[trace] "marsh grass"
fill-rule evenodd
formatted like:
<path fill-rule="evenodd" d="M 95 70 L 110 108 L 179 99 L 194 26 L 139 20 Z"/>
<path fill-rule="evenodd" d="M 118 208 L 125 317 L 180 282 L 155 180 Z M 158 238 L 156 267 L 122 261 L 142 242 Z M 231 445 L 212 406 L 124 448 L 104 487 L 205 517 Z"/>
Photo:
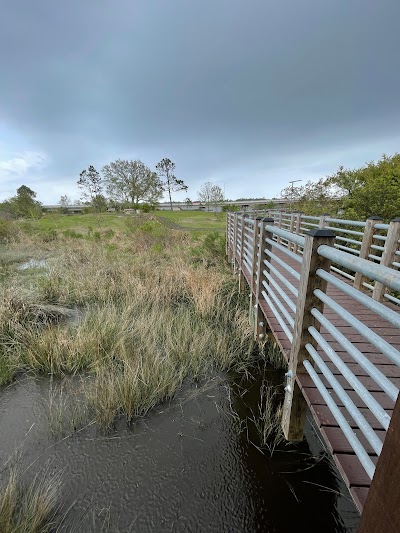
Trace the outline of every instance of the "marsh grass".
<path fill-rule="evenodd" d="M 47 533 L 54 530 L 57 526 L 60 507 L 61 474 L 51 476 L 46 472 L 40 472 L 29 482 L 24 481 L 22 472 L 15 466 L 11 466 L 6 474 L 0 487 L 0 532 L 5 533 Z"/>
<path fill-rule="evenodd" d="M 215 372 L 231 369 L 244 370 L 260 358 L 260 348 L 255 342 L 247 318 L 246 305 L 223 262 L 215 262 L 214 238 L 202 250 L 203 261 L 194 260 L 191 251 L 192 242 L 188 234 L 169 230 L 155 220 L 126 222 L 124 231 L 107 232 L 107 243 L 93 238 L 77 239 L 70 233 L 49 244 L 29 227 L 29 231 L 20 237 L 20 245 L 37 247 L 37 252 L 53 256 L 45 274 L 27 278 L 16 272 L 3 283 L 3 295 L 0 301 L 0 339 L 2 343 L 0 378 L 5 383 L 15 372 L 27 370 L 59 376 L 81 373 L 92 376 L 83 382 L 82 394 L 101 425 L 109 428 L 117 417 L 124 416 L 129 421 L 144 415 L 158 403 L 172 398 L 187 379 L 199 380 Z M 71 324 L 59 317 L 49 316 L 49 304 L 81 309 L 83 318 L 77 323 Z M 52 398 L 54 428 L 64 406 L 62 397 L 58 405 Z M 9 245 L 10 252 L 18 251 L 18 244 Z"/>
<path fill-rule="evenodd" d="M 254 423 L 260 436 L 260 442 L 262 447 L 267 447 L 272 454 L 276 446 L 277 446 L 285 441 L 281 425 L 282 415 L 282 401 L 279 397 L 280 395 L 278 389 L 272 385 L 264 381 L 262 382 L 260 393 L 260 401 L 258 407 L 258 412 L 254 418 Z"/>

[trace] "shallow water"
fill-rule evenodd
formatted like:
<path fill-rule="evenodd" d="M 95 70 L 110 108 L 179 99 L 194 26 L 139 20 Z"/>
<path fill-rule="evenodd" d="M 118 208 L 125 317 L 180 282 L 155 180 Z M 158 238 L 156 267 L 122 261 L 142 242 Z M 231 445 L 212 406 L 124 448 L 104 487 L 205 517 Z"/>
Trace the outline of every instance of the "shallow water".
<path fill-rule="evenodd" d="M 315 455 L 310 457 L 310 447 L 305 441 L 298 447 L 283 447 L 272 455 L 259 450 L 252 426 L 242 423 L 256 411 L 260 383 L 239 383 L 237 376 L 218 376 L 198 387 L 189 387 L 174 401 L 156 408 L 151 414 L 131 427 L 121 420 L 111 433 L 105 434 L 93 425 L 71 436 L 53 436 L 49 430 L 49 379 L 25 377 L 0 392 L 0 465 L 18 448 L 30 475 L 49 462 L 50 470 L 63 471 L 63 502 L 65 510 L 72 506 L 61 528 L 62 532 L 230 532 L 287 532 L 297 530 L 311 532 L 336 532 L 355 531 L 359 516 L 346 495 L 345 490 L 329 460 L 318 443 L 309 424 L 306 433 Z M 279 373 L 269 372 L 271 381 L 282 379 Z"/>
<path fill-rule="evenodd" d="M 39 268 L 47 268 L 48 264 L 46 259 L 33 259 L 31 258 L 27 261 L 19 264 L 18 266 L 18 270 L 23 270 Z"/>

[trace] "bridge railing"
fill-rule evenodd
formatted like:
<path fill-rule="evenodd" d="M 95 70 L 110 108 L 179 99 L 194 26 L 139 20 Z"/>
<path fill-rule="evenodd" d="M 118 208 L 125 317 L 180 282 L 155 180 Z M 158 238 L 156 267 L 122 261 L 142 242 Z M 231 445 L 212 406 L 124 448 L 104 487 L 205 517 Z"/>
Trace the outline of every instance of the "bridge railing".
<path fill-rule="evenodd" d="M 292 214 L 265 218 L 251 218 L 247 215 L 229 213 L 227 224 L 227 251 L 243 286 L 246 282 L 250 285 L 251 307 L 255 317 L 255 335 L 262 338 L 267 331 L 266 311 L 268 307 L 289 342 L 287 379 L 282 424 L 286 438 L 293 441 L 302 437 L 307 405 L 302 392 L 303 384 L 310 379 L 321 395 L 330 411 L 370 478 L 375 474 L 375 463 L 371 458 L 371 453 L 379 456 L 383 448 L 382 436 L 389 427 L 391 410 L 395 405 L 399 391 L 398 387 L 382 370 L 382 364 L 390 363 L 400 367 L 400 352 L 381 335 L 386 326 L 400 328 L 400 316 L 396 309 L 387 305 L 388 300 L 399 301 L 395 298 L 385 298 L 381 301 L 362 290 L 364 281 L 357 286 L 355 280 L 366 279 L 372 281 L 373 293 L 379 289 L 400 294 L 399 252 L 398 220 L 392 221 L 390 225 L 381 224 L 375 219 L 354 225 L 364 229 L 368 226 L 386 232 L 381 258 L 379 262 L 368 256 L 360 257 L 362 251 L 374 241 L 370 234 L 367 240 L 363 231 L 359 253 L 354 254 L 341 244 L 336 248 L 337 238 L 331 227 L 338 219 L 323 218 L 329 227 L 311 219 L 313 226 L 299 227 L 298 233 L 289 231 L 282 226 L 295 219 Z M 367 376 L 388 399 L 379 402 L 353 370 L 354 364 L 359 366 Z M 352 301 L 373 312 L 372 321 L 365 323 L 351 312 Z M 337 327 L 338 322 L 345 324 L 345 329 Z M 345 296 L 346 306 L 342 304 L 341 294 Z M 341 276 L 340 272 L 348 273 L 352 277 Z M 375 358 L 368 357 L 368 352 L 375 353 Z M 342 221 L 348 227 L 351 221 Z"/>
<path fill-rule="evenodd" d="M 396 269 L 400 268 L 400 219 L 394 219 L 388 224 L 384 224 L 381 217 L 375 216 L 370 217 L 365 221 L 355 221 L 330 217 L 329 215 L 309 216 L 299 212 L 292 213 L 276 210 L 268 211 L 268 216 L 274 219 L 274 224 L 281 228 L 296 234 L 303 235 L 311 229 L 320 228 L 330 229 L 335 235 L 335 247 L 361 258 Z M 359 273 L 354 273 L 333 262 L 331 269 L 341 276 L 352 282 L 355 288 L 370 291 L 373 298 L 379 301 L 388 300 L 400 305 L 400 299 L 383 285 Z M 302 254 L 302 248 L 291 244 L 291 248 L 295 253 Z M 277 241 L 288 247 L 288 240 L 280 237 Z"/>

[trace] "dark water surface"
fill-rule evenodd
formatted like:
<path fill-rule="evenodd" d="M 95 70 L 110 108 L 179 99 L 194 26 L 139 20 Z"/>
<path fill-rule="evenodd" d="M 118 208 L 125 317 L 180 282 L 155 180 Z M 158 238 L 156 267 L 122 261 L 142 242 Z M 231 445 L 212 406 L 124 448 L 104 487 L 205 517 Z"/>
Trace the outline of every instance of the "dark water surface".
<path fill-rule="evenodd" d="M 219 376 L 197 387 L 188 387 L 174 402 L 156 408 L 150 415 L 130 427 L 120 420 L 115 429 L 107 435 L 92 425 L 72 435 L 53 436 L 49 430 L 49 379 L 25 377 L 0 392 L 0 460 L 2 466 L 17 448 L 30 476 L 47 464 L 50 471 L 63 471 L 63 510 L 70 508 L 60 530 L 64 532 L 230 532 L 355 532 L 358 515 L 328 456 L 321 447 L 310 423 L 307 427 L 307 440 L 295 447 L 283 446 L 271 456 L 268 450 L 260 451 L 254 427 L 244 422 L 255 413 L 259 399 L 260 384 L 255 382 L 247 393 L 248 384 L 239 383 L 238 378 Z M 270 371 L 271 380 L 280 381 L 281 375 Z"/>

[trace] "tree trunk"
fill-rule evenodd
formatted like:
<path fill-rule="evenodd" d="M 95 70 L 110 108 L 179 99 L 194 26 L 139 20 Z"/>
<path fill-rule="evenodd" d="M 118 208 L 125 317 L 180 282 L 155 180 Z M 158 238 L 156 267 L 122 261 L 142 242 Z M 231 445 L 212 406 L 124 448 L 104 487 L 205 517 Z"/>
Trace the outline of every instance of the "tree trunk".
<path fill-rule="evenodd" d="M 173 210 L 172 203 L 171 190 L 169 186 L 168 189 L 168 190 L 170 202 L 170 208 L 171 212 Z"/>

